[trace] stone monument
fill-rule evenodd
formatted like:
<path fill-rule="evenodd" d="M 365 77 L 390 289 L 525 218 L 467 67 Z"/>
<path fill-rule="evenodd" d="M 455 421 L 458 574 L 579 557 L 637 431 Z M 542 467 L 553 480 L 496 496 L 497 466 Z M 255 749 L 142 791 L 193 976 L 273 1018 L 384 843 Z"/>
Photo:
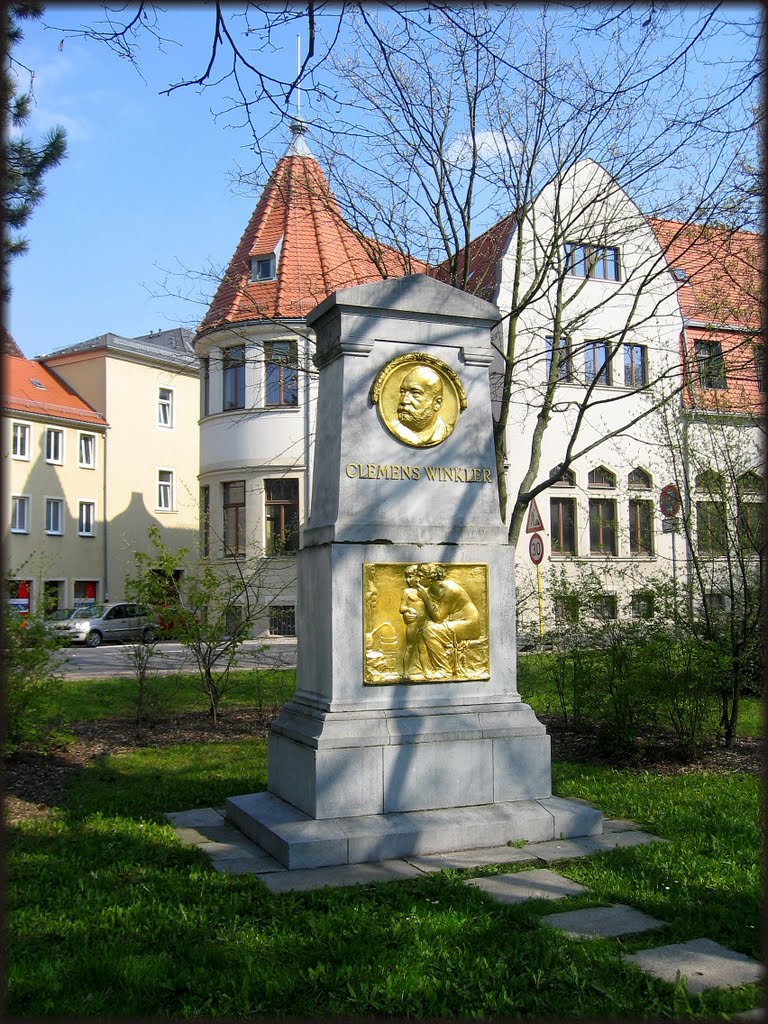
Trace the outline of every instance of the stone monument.
<path fill-rule="evenodd" d="M 227 818 L 288 868 L 315 867 L 596 833 L 603 828 L 599 810 L 551 796 L 550 738 L 516 688 L 514 558 L 499 511 L 490 399 L 491 331 L 500 318 L 497 307 L 428 277 L 417 275 L 339 290 L 310 312 L 308 322 L 316 331 L 319 386 L 311 510 L 299 555 L 297 689 L 272 725 L 268 742 L 268 792 L 229 798 Z"/>

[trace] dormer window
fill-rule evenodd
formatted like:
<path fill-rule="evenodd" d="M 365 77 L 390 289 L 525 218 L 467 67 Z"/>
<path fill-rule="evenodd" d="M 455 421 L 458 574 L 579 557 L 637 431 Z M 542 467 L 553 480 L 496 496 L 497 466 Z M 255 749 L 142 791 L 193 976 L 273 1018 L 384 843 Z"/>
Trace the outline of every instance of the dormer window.
<path fill-rule="evenodd" d="M 251 281 L 257 282 L 274 280 L 276 277 L 276 255 L 273 253 L 268 255 L 251 257 Z"/>
<path fill-rule="evenodd" d="M 685 284 L 689 283 L 689 278 L 687 273 L 684 269 L 679 267 L 674 267 L 672 271 L 673 276 L 678 283 Z"/>

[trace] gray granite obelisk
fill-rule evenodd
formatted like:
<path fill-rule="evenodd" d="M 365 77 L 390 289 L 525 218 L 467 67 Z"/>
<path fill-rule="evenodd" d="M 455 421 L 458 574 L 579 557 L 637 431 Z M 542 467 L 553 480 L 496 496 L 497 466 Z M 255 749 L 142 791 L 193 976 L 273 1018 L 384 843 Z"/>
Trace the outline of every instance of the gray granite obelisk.
<path fill-rule="evenodd" d="M 491 330 L 501 317 L 495 306 L 425 276 L 417 275 L 337 291 L 312 311 L 307 320 L 316 332 L 319 387 L 311 511 L 299 555 L 297 690 L 270 728 L 268 755 L 268 792 L 228 799 L 227 816 L 288 868 L 340 864 L 601 832 L 601 813 L 584 805 L 551 797 L 549 737 L 516 688 L 514 557 L 499 513 L 490 400 Z"/>

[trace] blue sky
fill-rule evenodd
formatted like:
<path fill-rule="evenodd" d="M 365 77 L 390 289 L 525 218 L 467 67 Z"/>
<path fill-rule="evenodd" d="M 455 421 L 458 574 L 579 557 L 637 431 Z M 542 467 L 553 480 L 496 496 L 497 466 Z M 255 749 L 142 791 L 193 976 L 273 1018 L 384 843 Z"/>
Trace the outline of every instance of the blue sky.
<path fill-rule="evenodd" d="M 45 180 L 46 194 L 24 231 L 30 252 L 14 261 L 11 270 L 12 298 L 5 323 L 26 356 L 32 357 L 109 331 L 129 337 L 179 325 L 193 327 L 201 319 L 214 284 L 182 277 L 166 281 L 166 271 L 212 266 L 223 270 L 231 256 L 259 196 L 233 195 L 229 175 L 236 164 L 253 168 L 249 134 L 215 123 L 210 111 L 215 96 L 184 88 L 168 96 L 158 95 L 165 86 L 198 67 L 210 14 L 205 8 L 170 8 L 165 33 L 181 42 L 161 53 L 148 40 L 142 49 L 141 66 L 144 82 L 131 65 L 97 42 L 66 38 L 60 49 L 62 33 L 31 21 L 24 24 L 25 38 L 13 55 L 35 72 L 33 114 L 25 133 L 36 140 L 55 124 L 62 124 L 68 133 L 68 156 Z M 43 21 L 68 28 L 93 22 L 96 6 L 50 5 Z M 286 38 L 286 53 L 273 55 L 276 66 L 296 63 L 296 31 Z M 167 296 L 168 289 L 195 293 L 197 302 Z M 275 141 L 277 157 L 288 143 L 283 131 Z M 264 130 L 272 123 L 264 110 Z"/>

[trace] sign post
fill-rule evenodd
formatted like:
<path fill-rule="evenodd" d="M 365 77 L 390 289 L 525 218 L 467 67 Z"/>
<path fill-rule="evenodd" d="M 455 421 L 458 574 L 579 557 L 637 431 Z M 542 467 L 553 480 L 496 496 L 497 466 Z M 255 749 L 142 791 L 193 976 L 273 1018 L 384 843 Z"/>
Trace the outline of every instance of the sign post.
<path fill-rule="evenodd" d="M 541 562 L 543 558 L 544 550 L 543 541 L 539 534 L 543 527 L 535 502 L 532 500 L 526 531 L 531 533 L 529 544 L 529 553 L 532 563 L 536 565 L 539 614 L 539 636 L 544 637 L 543 600 L 541 570 Z"/>

